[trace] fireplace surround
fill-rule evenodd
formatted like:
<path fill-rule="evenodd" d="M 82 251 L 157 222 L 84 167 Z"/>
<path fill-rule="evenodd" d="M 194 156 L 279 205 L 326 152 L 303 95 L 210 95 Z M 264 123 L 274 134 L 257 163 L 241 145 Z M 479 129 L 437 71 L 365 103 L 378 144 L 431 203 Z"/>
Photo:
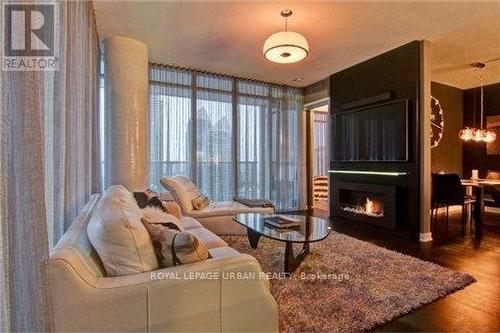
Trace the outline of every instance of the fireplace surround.
<path fill-rule="evenodd" d="M 406 100 L 407 109 L 401 108 L 406 117 L 406 124 L 396 121 L 394 131 L 384 131 L 382 137 L 378 131 L 371 140 L 365 137 L 371 132 L 361 128 L 362 123 L 353 125 L 354 136 L 350 136 L 349 131 L 338 132 L 334 123 L 331 130 L 330 191 L 330 215 L 347 217 L 389 227 L 395 226 L 399 229 L 408 229 L 418 240 L 421 230 L 421 189 L 423 183 L 421 177 L 421 150 L 422 135 L 428 135 L 422 131 L 421 121 L 422 109 L 421 98 L 423 42 L 414 41 L 333 74 L 330 78 L 330 111 L 332 115 L 332 122 L 342 119 L 341 115 L 368 107 L 372 109 L 384 105 L 402 105 L 398 101 Z M 367 191 L 371 184 L 379 185 L 390 192 L 384 196 L 394 196 L 393 200 L 384 201 L 384 218 L 366 217 L 362 215 L 339 211 L 335 196 L 338 182 L 361 184 L 359 191 Z M 407 129 L 406 136 L 407 158 L 385 158 L 388 153 L 384 149 L 392 149 L 391 143 L 401 142 L 397 133 L 404 133 L 403 126 Z M 339 147 L 342 141 L 359 139 L 360 134 L 362 140 L 367 146 L 345 144 Z M 373 156 L 385 156 L 366 160 L 367 147 L 374 148 Z M 391 120 L 384 117 L 381 125 L 376 121 L 371 126 L 391 126 Z M 338 157 L 345 157 L 345 151 L 350 154 L 347 159 Z M 340 153 L 334 150 L 340 148 Z"/>
<path fill-rule="evenodd" d="M 397 210 L 396 195 L 397 186 L 393 185 L 386 185 L 363 183 L 336 181 L 333 187 L 333 216 L 362 221 L 381 226 L 394 229 L 396 225 Z"/>

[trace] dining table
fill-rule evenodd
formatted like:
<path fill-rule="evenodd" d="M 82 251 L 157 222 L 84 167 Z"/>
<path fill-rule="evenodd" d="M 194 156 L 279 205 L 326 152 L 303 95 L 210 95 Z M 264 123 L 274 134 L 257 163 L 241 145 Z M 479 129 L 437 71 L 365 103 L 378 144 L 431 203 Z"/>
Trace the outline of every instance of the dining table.
<path fill-rule="evenodd" d="M 477 238 L 482 238 L 483 234 L 483 227 L 485 212 L 484 200 L 485 194 L 484 190 L 485 186 L 489 186 L 500 185 L 500 180 L 484 179 L 461 179 L 462 186 L 467 188 L 472 189 L 472 193 L 475 197 L 474 208 L 474 236 Z"/>

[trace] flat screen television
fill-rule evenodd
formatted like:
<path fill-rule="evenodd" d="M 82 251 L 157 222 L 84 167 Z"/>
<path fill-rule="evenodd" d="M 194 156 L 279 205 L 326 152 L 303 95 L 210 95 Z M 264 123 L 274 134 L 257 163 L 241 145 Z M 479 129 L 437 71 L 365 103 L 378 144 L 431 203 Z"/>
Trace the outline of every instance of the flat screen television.
<path fill-rule="evenodd" d="M 408 161 L 408 100 L 404 99 L 350 110 L 337 112 L 333 116 L 332 123 L 334 132 L 332 137 L 333 143 L 333 158 L 335 161 L 356 162 L 371 161 L 375 162 L 398 161 Z"/>

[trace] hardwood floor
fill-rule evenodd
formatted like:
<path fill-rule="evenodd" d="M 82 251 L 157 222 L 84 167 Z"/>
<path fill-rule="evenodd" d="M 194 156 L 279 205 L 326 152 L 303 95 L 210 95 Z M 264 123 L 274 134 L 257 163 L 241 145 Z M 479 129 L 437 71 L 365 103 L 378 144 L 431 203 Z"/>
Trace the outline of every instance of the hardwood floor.
<path fill-rule="evenodd" d="M 421 244 L 413 239 L 407 231 L 400 231 L 388 230 L 375 226 L 354 221 L 347 221 L 337 220 L 332 222 L 335 231 L 393 250 L 433 262 L 451 269 L 467 273 L 475 277 L 477 282 L 461 290 L 411 313 L 394 320 L 376 329 L 381 332 L 394 331 L 425 331 L 468 332 L 500 332 L 500 221 L 487 217 L 483 238 L 479 240 L 475 239 L 467 226 L 466 236 L 461 235 L 460 222 L 460 212 L 451 213 L 448 228 L 442 219 L 433 229 L 433 242 Z M 315 211 L 316 215 L 325 216 L 323 211 Z"/>

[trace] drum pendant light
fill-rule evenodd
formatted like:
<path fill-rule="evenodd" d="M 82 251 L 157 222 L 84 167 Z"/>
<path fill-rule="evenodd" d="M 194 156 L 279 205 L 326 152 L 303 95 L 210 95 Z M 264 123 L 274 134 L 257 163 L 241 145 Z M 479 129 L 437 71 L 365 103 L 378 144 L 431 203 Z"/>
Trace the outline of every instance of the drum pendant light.
<path fill-rule="evenodd" d="M 309 51 L 309 47 L 306 39 L 300 34 L 296 32 L 288 31 L 287 19 L 294 13 L 288 9 L 281 10 L 281 16 L 285 18 L 285 30 L 280 32 L 275 33 L 268 37 L 265 42 L 263 48 L 263 53 L 266 58 L 271 61 L 277 63 L 285 64 L 298 62 L 306 57 Z"/>

